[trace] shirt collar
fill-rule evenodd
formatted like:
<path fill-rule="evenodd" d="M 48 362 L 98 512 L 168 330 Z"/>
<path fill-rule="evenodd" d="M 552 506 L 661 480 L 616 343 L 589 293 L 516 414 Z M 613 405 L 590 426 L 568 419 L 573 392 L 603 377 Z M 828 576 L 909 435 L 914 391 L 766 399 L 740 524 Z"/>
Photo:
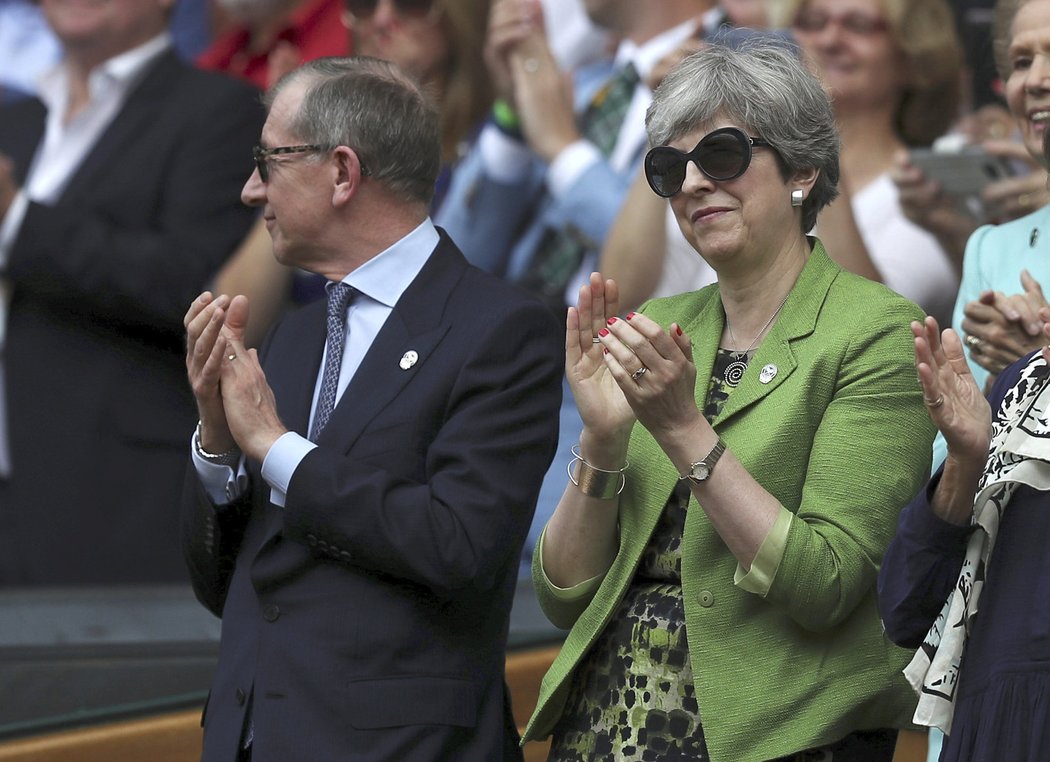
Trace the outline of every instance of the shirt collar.
<path fill-rule="evenodd" d="M 173 42 L 170 34 L 166 31 L 143 44 L 109 59 L 92 71 L 89 78 L 89 86 L 92 98 L 97 97 L 99 90 L 106 82 L 129 88 L 155 58 L 172 46 Z M 64 103 L 68 90 L 68 70 L 64 60 L 41 77 L 39 90 L 40 98 L 50 111 Z"/>
<path fill-rule="evenodd" d="M 717 8 L 687 20 L 659 34 L 640 45 L 628 39 L 622 41 L 617 50 L 615 62 L 617 68 L 633 63 L 643 82 L 658 62 L 682 44 L 702 26 L 706 32 L 709 25 L 721 18 Z"/>
<path fill-rule="evenodd" d="M 440 237 L 429 216 L 413 231 L 347 275 L 343 280 L 364 295 L 392 309 L 401 296 L 421 270 L 438 244 Z"/>

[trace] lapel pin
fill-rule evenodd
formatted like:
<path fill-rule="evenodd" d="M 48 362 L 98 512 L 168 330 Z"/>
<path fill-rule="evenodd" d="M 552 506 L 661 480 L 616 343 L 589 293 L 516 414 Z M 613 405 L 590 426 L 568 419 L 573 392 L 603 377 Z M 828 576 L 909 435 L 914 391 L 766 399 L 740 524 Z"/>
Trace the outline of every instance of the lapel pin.
<path fill-rule="evenodd" d="M 778 372 L 777 366 L 773 364 L 768 364 L 762 368 L 760 372 L 759 379 L 762 384 L 768 384 L 775 378 Z"/>
<path fill-rule="evenodd" d="M 1033 228 L 1030 234 L 1029 242 L 1030 248 L 1034 248 L 1038 240 L 1039 236 L 1039 228 Z"/>
<path fill-rule="evenodd" d="M 418 360 L 418 353 L 414 350 L 406 351 L 400 360 L 399 365 L 402 370 L 407 370 L 414 366 Z"/>

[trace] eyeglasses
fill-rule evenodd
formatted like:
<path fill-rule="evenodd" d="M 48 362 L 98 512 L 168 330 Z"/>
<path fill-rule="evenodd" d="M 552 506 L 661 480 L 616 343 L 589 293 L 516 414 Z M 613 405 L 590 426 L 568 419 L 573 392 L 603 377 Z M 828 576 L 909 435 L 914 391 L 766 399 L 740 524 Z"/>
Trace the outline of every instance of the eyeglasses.
<path fill-rule="evenodd" d="M 644 165 L 646 177 L 650 186 L 657 195 L 669 198 L 679 193 L 685 180 L 688 162 L 693 162 L 704 175 L 714 181 L 726 181 L 734 179 L 744 174 L 751 162 L 753 146 L 770 147 L 770 143 L 762 139 L 751 137 L 737 127 L 726 127 L 712 131 L 699 141 L 692 151 L 685 153 L 669 146 L 659 146 L 652 149 L 646 155 Z"/>
<path fill-rule="evenodd" d="M 305 145 L 278 147 L 265 149 L 259 146 L 253 147 L 252 151 L 255 164 L 261 179 L 264 183 L 269 181 L 269 171 L 268 158 L 275 155 L 301 153 L 325 151 L 325 146 L 314 144 Z M 361 175 L 365 177 L 370 176 L 370 172 L 363 162 L 360 162 Z"/>
<path fill-rule="evenodd" d="M 794 29 L 808 33 L 818 33 L 823 31 L 830 23 L 835 22 L 845 31 L 856 36 L 867 37 L 885 32 L 888 28 L 888 22 L 882 18 L 857 12 L 846 13 L 840 16 L 833 16 L 826 12 L 815 10 L 803 10 L 796 17 L 793 24 Z"/>
<path fill-rule="evenodd" d="M 269 171 L 268 158 L 275 155 L 314 152 L 324 151 L 324 147 L 320 145 L 312 144 L 308 145 L 303 145 L 269 148 L 265 149 L 259 146 L 255 146 L 252 150 L 253 156 L 260 178 L 264 183 L 269 181 Z"/>
<path fill-rule="evenodd" d="M 400 15 L 418 17 L 424 17 L 431 13 L 435 0 L 393 0 L 393 4 L 396 10 Z M 367 21 L 373 16 L 377 9 L 380 0 L 344 0 L 345 7 L 353 18 L 360 21 Z"/>

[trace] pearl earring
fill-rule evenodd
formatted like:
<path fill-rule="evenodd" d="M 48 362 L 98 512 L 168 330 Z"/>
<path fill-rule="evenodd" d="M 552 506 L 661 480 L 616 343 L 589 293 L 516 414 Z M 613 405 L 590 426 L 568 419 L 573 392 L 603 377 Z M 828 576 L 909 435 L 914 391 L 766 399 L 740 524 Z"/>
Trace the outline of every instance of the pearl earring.
<path fill-rule="evenodd" d="M 799 189 L 791 190 L 791 207 L 801 207 L 803 203 L 804 199 L 804 194 L 803 190 Z"/>

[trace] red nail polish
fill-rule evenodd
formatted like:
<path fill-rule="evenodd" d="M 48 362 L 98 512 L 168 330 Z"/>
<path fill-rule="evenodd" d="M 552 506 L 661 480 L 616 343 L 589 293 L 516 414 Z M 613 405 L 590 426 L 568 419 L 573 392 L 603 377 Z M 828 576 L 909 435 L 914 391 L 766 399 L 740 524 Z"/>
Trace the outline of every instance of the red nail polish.
<path fill-rule="evenodd" d="M 683 333 L 681 327 L 676 325 L 676 331 L 679 336 L 681 336 Z"/>
<path fill-rule="evenodd" d="M 609 352 L 608 348 L 603 347 L 603 354 L 607 355 Z"/>
<path fill-rule="evenodd" d="M 607 320 L 607 324 L 609 325 L 613 325 L 617 320 L 617 318 L 616 317 L 612 317 Z"/>
<path fill-rule="evenodd" d="M 628 313 L 625 317 L 626 320 L 630 321 L 635 314 L 633 311 Z"/>
<path fill-rule="evenodd" d="M 599 336 L 605 337 L 604 336 L 609 336 L 609 330 L 605 328 L 603 328 L 598 331 Z"/>

